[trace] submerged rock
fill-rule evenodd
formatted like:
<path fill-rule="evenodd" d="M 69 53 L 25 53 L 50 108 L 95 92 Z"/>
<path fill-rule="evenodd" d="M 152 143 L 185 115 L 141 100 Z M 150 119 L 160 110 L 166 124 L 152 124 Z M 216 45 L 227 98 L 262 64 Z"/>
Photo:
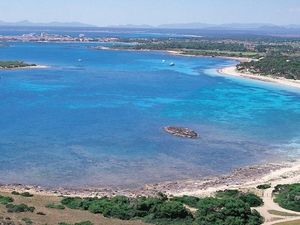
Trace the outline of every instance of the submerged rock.
<path fill-rule="evenodd" d="M 187 138 L 191 138 L 194 139 L 199 137 L 199 135 L 194 131 L 188 128 L 179 127 L 171 126 L 166 126 L 168 127 L 164 127 L 164 129 L 166 132 L 175 136 Z"/>

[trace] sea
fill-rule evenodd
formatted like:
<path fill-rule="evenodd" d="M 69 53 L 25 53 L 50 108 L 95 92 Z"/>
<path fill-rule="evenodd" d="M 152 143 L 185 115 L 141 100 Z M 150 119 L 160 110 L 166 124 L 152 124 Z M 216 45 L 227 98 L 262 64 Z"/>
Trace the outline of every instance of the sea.
<path fill-rule="evenodd" d="M 236 60 L 206 57 L 193 57 L 174 55 L 163 52 L 97 50 L 92 48 L 99 45 L 108 47 L 114 43 L 40 43 L 10 42 L 0 49 L 0 60 L 18 60 L 48 66 L 38 69 L 0 70 L 0 184 L 17 184 L 39 185 L 47 187 L 117 187 L 136 188 L 148 183 L 189 179 L 196 179 L 228 173 L 237 168 L 287 159 L 296 159 L 300 154 L 300 90 L 275 84 L 222 75 L 217 72 L 218 68 L 238 64 Z M 190 33 L 162 32 L 100 29 L 96 30 L 64 30 L 58 29 L 42 30 L 25 28 L 20 30 L 1 28 L 0 35 L 11 35 L 44 32 L 74 35 L 83 34 L 96 37 L 187 37 Z M 173 136 L 162 130 L 166 126 L 187 127 L 196 131 L 201 138 L 195 139 L 186 139 Z"/>

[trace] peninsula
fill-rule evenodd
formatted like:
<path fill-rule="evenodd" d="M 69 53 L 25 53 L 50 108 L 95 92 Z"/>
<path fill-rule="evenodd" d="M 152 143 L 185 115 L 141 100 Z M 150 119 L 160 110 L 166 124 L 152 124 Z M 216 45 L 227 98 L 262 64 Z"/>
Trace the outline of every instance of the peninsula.
<path fill-rule="evenodd" d="M 0 69 L 11 69 L 26 68 L 30 67 L 30 68 L 39 66 L 35 64 L 29 64 L 22 61 L 0 61 Z"/>

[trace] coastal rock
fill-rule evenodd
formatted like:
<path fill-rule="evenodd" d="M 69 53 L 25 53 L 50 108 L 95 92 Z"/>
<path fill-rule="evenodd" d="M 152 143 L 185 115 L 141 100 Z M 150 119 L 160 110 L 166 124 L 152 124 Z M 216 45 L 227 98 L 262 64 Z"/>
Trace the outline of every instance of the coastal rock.
<path fill-rule="evenodd" d="M 164 129 L 166 132 L 175 136 L 187 138 L 195 139 L 199 137 L 199 135 L 194 131 L 188 128 L 179 127 L 171 126 L 166 126 L 168 127 L 164 127 Z"/>

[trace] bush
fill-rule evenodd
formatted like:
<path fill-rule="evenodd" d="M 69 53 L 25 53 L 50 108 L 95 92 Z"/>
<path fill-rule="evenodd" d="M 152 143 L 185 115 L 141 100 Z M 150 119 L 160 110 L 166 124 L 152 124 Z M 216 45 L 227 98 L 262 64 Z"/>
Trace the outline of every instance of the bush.
<path fill-rule="evenodd" d="M 279 185 L 276 186 L 273 192 L 273 193 L 275 196 L 275 202 L 277 202 L 283 208 L 295 211 L 300 212 L 300 183 L 296 183 L 298 184 Z"/>
<path fill-rule="evenodd" d="M 35 208 L 34 207 L 30 207 L 25 204 L 16 205 L 12 204 L 8 204 L 6 205 L 7 211 L 7 212 L 12 213 L 30 212 L 34 212 Z"/>
<path fill-rule="evenodd" d="M 252 207 L 257 207 L 263 205 L 263 200 L 259 197 L 256 195 L 252 193 L 243 193 L 237 190 L 223 190 L 225 191 L 221 191 L 217 192 L 216 197 L 218 198 L 225 199 L 230 198 L 234 198 L 242 200 L 244 202 L 249 204 L 251 208 Z"/>
<path fill-rule="evenodd" d="M 258 184 L 257 189 L 259 189 L 263 190 L 271 188 L 271 185 L 269 184 L 261 184 L 263 185 L 259 185 Z"/>
<path fill-rule="evenodd" d="M 252 211 L 249 205 L 241 200 L 237 199 L 229 199 L 231 198 L 224 199 L 210 198 L 206 198 L 199 201 L 198 210 L 196 214 L 195 221 L 195 225 L 255 225 L 259 225 L 263 223 L 263 219 L 256 211 Z"/>
<path fill-rule="evenodd" d="M 124 220 L 128 220 L 136 218 L 148 218 L 171 219 L 184 218 L 190 215 L 188 211 L 185 208 L 182 203 L 174 201 L 168 201 L 165 196 L 159 195 L 159 197 L 151 197 L 147 198 L 145 197 L 133 198 L 131 199 L 127 197 L 123 196 L 118 196 L 111 198 L 104 197 L 102 198 L 89 198 L 85 199 L 77 198 L 65 198 L 60 202 L 64 205 L 70 208 L 75 209 L 87 210 L 95 214 L 99 213 L 106 217 L 117 218 Z"/>
<path fill-rule="evenodd" d="M 11 194 L 14 195 L 19 195 L 23 197 L 33 197 L 33 194 L 31 194 L 28 192 L 26 192 L 20 193 L 16 191 L 12 191 Z"/>
<path fill-rule="evenodd" d="M 84 221 L 82 222 L 76 223 L 73 225 L 93 225 L 93 223 L 89 221 Z"/>
<path fill-rule="evenodd" d="M 77 197 L 73 198 L 72 197 L 69 197 L 65 198 L 60 202 L 64 205 L 71 209 L 82 209 L 83 204 L 83 200 L 81 198 Z"/>
<path fill-rule="evenodd" d="M 5 205 L 6 205 L 13 202 L 14 201 L 13 198 L 5 196 L 1 196 L 0 194 L 0 204 Z"/>
<path fill-rule="evenodd" d="M 263 205 L 263 200 L 259 197 L 256 195 L 252 193 L 246 193 L 248 194 L 243 194 L 238 198 L 244 202 L 249 204 L 251 208 L 252 207 L 258 207 Z"/>
<path fill-rule="evenodd" d="M 95 213 L 100 213 L 104 215 L 105 217 L 109 217 L 118 218 L 124 220 L 128 220 L 135 217 L 136 213 L 135 209 L 131 206 L 130 207 L 130 202 L 128 198 L 123 196 L 117 196 L 110 199 L 108 198 L 103 198 L 96 200 L 93 201 L 90 205 L 88 209 L 90 212 Z"/>
<path fill-rule="evenodd" d="M 159 218 L 176 219 L 180 219 L 185 218 L 192 215 L 190 215 L 190 214 L 185 207 L 181 203 L 173 201 L 166 201 L 161 204 L 157 205 L 153 210 L 154 211 L 153 214 L 154 218 Z"/>
<path fill-rule="evenodd" d="M 256 211 L 252 211 L 249 204 L 253 204 L 253 196 L 258 197 L 252 194 L 244 194 L 237 191 L 229 191 L 217 193 L 223 198 L 206 198 L 202 199 L 190 196 L 176 197 L 169 200 L 166 196 L 129 198 L 123 196 L 119 196 L 111 198 L 87 198 L 83 199 L 79 198 L 64 198 L 61 203 L 69 208 L 87 210 L 93 213 L 100 213 L 107 217 L 118 218 L 124 220 L 137 219 L 141 219 L 146 222 L 159 225 L 233 225 L 257 225 L 261 224 L 262 220 L 261 216 Z M 184 204 L 191 205 L 199 210 L 196 214 L 196 218 L 185 208 Z"/>
<path fill-rule="evenodd" d="M 25 197 L 33 197 L 33 194 L 31 194 L 28 192 L 23 192 L 25 193 L 20 193 L 20 196 Z"/>
<path fill-rule="evenodd" d="M 60 204 L 56 204 L 50 203 L 48 204 L 44 207 L 54 209 L 64 210 L 65 208 L 66 207 Z"/>
<path fill-rule="evenodd" d="M 191 207 L 196 208 L 200 199 L 198 197 L 188 196 L 185 195 L 181 197 L 175 197 L 170 200 L 180 202 Z"/>

